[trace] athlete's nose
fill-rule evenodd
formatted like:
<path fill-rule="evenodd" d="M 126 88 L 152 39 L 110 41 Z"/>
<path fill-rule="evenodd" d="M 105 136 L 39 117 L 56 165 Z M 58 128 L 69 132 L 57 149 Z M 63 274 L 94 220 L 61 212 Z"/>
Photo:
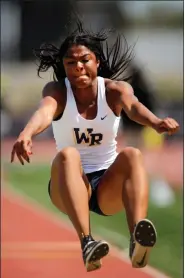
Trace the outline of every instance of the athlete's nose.
<path fill-rule="evenodd" d="M 84 68 L 83 69 L 83 64 L 81 62 L 77 62 L 76 67 L 76 71 L 81 72 Z"/>

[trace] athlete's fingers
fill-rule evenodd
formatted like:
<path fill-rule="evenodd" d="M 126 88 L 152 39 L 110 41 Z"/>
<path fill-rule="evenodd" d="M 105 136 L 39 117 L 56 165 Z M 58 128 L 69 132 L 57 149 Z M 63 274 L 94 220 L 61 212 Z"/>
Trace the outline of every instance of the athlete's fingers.
<path fill-rule="evenodd" d="M 29 139 L 28 144 L 29 150 L 32 151 L 32 141 L 30 140 Z"/>
<path fill-rule="evenodd" d="M 17 153 L 17 156 L 21 164 L 24 165 L 24 162 L 21 156 L 22 155 Z"/>
<path fill-rule="evenodd" d="M 30 159 L 26 151 L 22 154 L 22 156 L 28 163 L 30 163 Z"/>
<path fill-rule="evenodd" d="M 171 119 L 171 123 L 173 126 L 173 127 L 176 131 L 179 130 L 179 124 L 173 119 Z"/>
<path fill-rule="evenodd" d="M 171 118 L 167 118 L 163 121 L 172 128 L 180 127 L 178 126 L 180 125 L 176 122 L 177 121 Z"/>
<path fill-rule="evenodd" d="M 166 120 L 168 128 L 173 129 L 174 129 L 175 125 L 174 126 L 173 120 L 172 122 L 169 118 L 168 120 Z"/>
<path fill-rule="evenodd" d="M 19 142 L 16 142 L 13 147 L 13 149 L 11 155 L 11 162 L 13 162 L 15 157 L 15 153 L 17 156 L 18 150 L 20 153 L 19 148 Z"/>
<path fill-rule="evenodd" d="M 21 145 L 22 151 L 21 149 L 22 153 L 21 153 L 23 158 L 29 163 L 30 162 L 29 159 L 29 151 L 28 144 L 27 143 L 29 142 L 21 141 Z"/>
<path fill-rule="evenodd" d="M 161 123 L 161 127 L 163 127 L 167 129 L 168 129 L 173 127 L 171 123 L 168 119 L 166 119 Z"/>
<path fill-rule="evenodd" d="M 168 131 L 169 135 L 171 135 L 177 132 L 179 128 L 179 125 L 174 119 L 168 118 L 167 121 L 169 128 L 169 133 Z"/>
<path fill-rule="evenodd" d="M 170 119 L 166 119 L 166 123 L 168 131 L 168 135 L 172 135 L 174 131 L 174 127 L 173 123 Z"/>
<path fill-rule="evenodd" d="M 21 143 L 23 144 L 23 148 L 27 153 L 27 155 L 31 155 L 32 153 L 32 142 L 30 141 L 25 142 Z"/>
<path fill-rule="evenodd" d="M 24 165 L 24 162 L 22 157 L 23 151 L 22 147 L 21 142 L 16 142 L 13 149 L 12 157 L 14 160 L 14 156 L 16 152 L 17 157 L 22 165 Z"/>
<path fill-rule="evenodd" d="M 25 159 L 29 164 L 29 157 L 27 151 L 26 143 L 23 141 L 21 141 L 19 145 L 18 153 L 23 159 L 24 157 L 24 161 Z"/>
<path fill-rule="evenodd" d="M 160 131 L 160 133 L 167 132 L 169 129 L 168 124 L 166 122 L 162 122 L 160 125 L 160 129 L 159 127 Z"/>
<path fill-rule="evenodd" d="M 14 160 L 15 154 L 16 150 L 15 152 L 15 147 L 13 147 L 11 154 L 11 164 Z"/>
<path fill-rule="evenodd" d="M 177 131 L 179 127 L 178 123 L 175 120 L 170 118 L 165 118 L 167 119 L 164 119 L 162 123 L 160 125 L 160 129 L 161 133 L 166 131 L 166 133 L 167 131 L 169 135 L 171 135 L 177 132 Z"/>

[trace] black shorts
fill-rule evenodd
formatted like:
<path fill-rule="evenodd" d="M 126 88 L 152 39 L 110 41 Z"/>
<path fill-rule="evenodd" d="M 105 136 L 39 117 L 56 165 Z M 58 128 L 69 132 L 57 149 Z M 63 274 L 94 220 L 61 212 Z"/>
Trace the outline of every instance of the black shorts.
<path fill-rule="evenodd" d="M 91 186 L 92 192 L 91 199 L 90 197 L 89 203 L 89 207 L 90 211 L 91 211 L 100 215 L 106 216 L 101 210 L 98 204 L 97 195 L 97 191 L 100 180 L 106 170 L 107 169 L 103 169 L 103 170 L 98 171 L 87 174 L 86 175 Z M 50 194 L 50 180 L 49 183 L 48 188 L 49 196 Z"/>

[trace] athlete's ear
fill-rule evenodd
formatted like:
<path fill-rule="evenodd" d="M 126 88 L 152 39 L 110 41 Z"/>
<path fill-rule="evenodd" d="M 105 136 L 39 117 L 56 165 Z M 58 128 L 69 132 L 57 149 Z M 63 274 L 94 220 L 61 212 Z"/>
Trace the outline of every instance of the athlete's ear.
<path fill-rule="evenodd" d="M 97 60 L 97 67 L 98 69 L 100 65 L 100 61 L 98 60 Z"/>

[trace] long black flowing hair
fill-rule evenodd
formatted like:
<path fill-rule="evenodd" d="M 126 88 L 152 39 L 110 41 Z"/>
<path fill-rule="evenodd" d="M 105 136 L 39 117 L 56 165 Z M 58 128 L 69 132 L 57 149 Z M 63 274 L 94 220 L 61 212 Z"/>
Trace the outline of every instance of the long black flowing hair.
<path fill-rule="evenodd" d="M 115 31 L 110 29 L 102 30 L 96 33 L 85 29 L 81 20 L 77 16 L 76 23 L 77 28 L 68 35 L 59 48 L 54 45 L 50 43 L 43 43 L 39 49 L 34 49 L 33 52 L 39 62 L 37 71 L 40 78 L 40 72 L 46 72 L 51 66 L 54 72 L 53 79 L 60 81 L 66 77 L 66 75 L 63 64 L 63 58 L 69 48 L 73 45 L 81 45 L 85 46 L 89 49 L 95 54 L 97 59 L 100 61 L 100 65 L 98 69 L 98 76 L 114 80 L 123 81 L 128 81 L 131 77 L 128 72 L 128 67 L 133 58 L 133 48 L 129 47 L 127 42 L 124 36 L 118 33 L 115 40 L 114 44 L 110 47 L 108 41 L 111 34 L 115 34 Z"/>

